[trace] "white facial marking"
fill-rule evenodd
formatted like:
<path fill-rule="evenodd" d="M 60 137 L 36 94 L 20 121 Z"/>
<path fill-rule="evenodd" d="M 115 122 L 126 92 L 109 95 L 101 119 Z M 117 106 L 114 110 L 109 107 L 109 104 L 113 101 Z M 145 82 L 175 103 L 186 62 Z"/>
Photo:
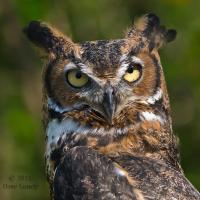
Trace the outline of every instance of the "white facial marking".
<path fill-rule="evenodd" d="M 131 58 L 133 63 L 137 64 L 141 64 L 139 65 L 144 66 L 144 62 L 139 58 L 135 56 L 132 56 Z"/>
<path fill-rule="evenodd" d="M 140 117 L 142 120 L 153 121 L 158 121 L 162 123 L 164 122 L 164 121 L 162 117 L 151 112 L 150 112 L 144 111 L 146 112 L 141 112 Z"/>
<path fill-rule="evenodd" d="M 92 69 L 87 66 L 81 63 L 80 65 L 79 63 L 79 67 L 80 67 L 82 72 L 88 75 L 94 76 L 93 75 L 93 71 L 91 70 Z"/>
<path fill-rule="evenodd" d="M 120 63 L 121 63 L 127 60 L 127 54 L 123 54 L 120 59 Z"/>
<path fill-rule="evenodd" d="M 117 78 L 120 79 L 121 79 L 121 78 L 125 73 L 128 67 L 131 63 L 129 63 L 129 61 L 127 57 L 127 54 L 125 54 L 121 56 L 120 61 L 121 65 L 118 71 Z M 132 56 L 131 59 L 132 62 L 136 64 L 140 64 L 142 66 L 144 65 L 143 61 L 139 58 L 135 56 Z"/>
<path fill-rule="evenodd" d="M 158 89 L 160 90 L 156 90 L 158 91 L 152 96 L 147 99 L 147 102 L 151 104 L 155 104 L 154 103 L 162 98 L 162 95 L 163 93 L 161 89 Z"/>
<path fill-rule="evenodd" d="M 145 97 L 140 97 L 140 98 L 139 102 L 143 104 L 147 104 L 145 105 L 151 104 L 151 105 L 155 104 L 155 102 L 161 99 L 163 95 L 163 93 L 161 89 L 158 89 L 156 93 L 148 98 L 146 100 Z"/>
<path fill-rule="evenodd" d="M 76 103 L 71 106 L 67 106 L 63 107 L 59 106 L 53 99 L 48 97 L 47 102 L 48 108 L 49 108 L 55 111 L 55 112 L 62 113 L 60 114 L 71 111 L 75 109 L 79 109 L 83 106 L 85 105 L 81 103 Z"/>
<path fill-rule="evenodd" d="M 67 71 L 73 69 L 77 69 L 77 66 L 72 62 L 70 62 L 64 66 L 64 71 Z"/>
<path fill-rule="evenodd" d="M 115 171 L 118 175 L 123 176 L 127 175 L 126 174 L 125 172 L 117 167 L 115 167 Z"/>
<path fill-rule="evenodd" d="M 73 110 L 74 107 L 68 106 L 67 106 L 63 108 L 61 106 L 57 105 L 55 101 L 53 99 L 49 98 L 48 98 L 47 102 L 48 104 L 48 108 L 49 108 L 57 112 L 62 113 Z"/>
<path fill-rule="evenodd" d="M 120 78 L 121 80 L 121 78 L 125 73 L 129 65 L 129 63 L 125 62 L 123 63 L 122 63 L 118 71 L 117 78 Z"/>

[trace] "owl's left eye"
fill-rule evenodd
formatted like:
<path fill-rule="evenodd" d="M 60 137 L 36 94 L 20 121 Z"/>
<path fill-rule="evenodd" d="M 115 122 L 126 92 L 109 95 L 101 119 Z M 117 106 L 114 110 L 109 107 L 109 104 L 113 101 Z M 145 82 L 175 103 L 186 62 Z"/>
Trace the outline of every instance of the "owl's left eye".
<path fill-rule="evenodd" d="M 74 70 L 71 70 L 66 73 L 66 77 L 67 81 L 71 86 L 76 88 L 80 88 L 84 86 L 88 83 L 89 79 L 87 75 L 81 72 L 81 71 L 77 69 L 72 69 Z"/>
<path fill-rule="evenodd" d="M 142 74 L 142 66 L 137 64 L 138 65 L 130 65 L 127 70 L 123 78 L 128 82 L 129 82 L 131 83 L 136 81 L 140 79 Z"/>

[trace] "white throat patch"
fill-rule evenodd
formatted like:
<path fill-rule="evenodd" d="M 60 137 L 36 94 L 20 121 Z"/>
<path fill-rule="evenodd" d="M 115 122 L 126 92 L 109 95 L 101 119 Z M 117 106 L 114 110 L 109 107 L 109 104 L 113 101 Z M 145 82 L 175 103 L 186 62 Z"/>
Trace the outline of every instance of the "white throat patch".
<path fill-rule="evenodd" d="M 145 111 L 146 112 L 142 112 L 140 113 L 140 117 L 142 120 L 151 121 L 159 121 L 162 125 L 164 123 L 164 119 L 160 116 L 155 114 L 154 113 Z"/>
<path fill-rule="evenodd" d="M 47 138 L 46 145 L 46 156 L 48 156 L 50 157 L 51 152 L 59 146 L 57 146 L 58 140 L 61 138 L 63 140 L 65 139 L 66 135 L 72 132 L 78 128 L 79 126 L 78 122 L 76 122 L 70 119 L 66 120 L 64 120 L 60 122 L 56 119 L 53 119 L 48 125 L 46 131 Z"/>
<path fill-rule="evenodd" d="M 46 132 L 47 137 L 46 146 L 46 155 L 49 155 L 50 157 L 50 153 L 55 149 L 58 148 L 58 144 L 57 144 L 59 139 L 65 140 L 66 136 L 66 135 L 75 133 L 76 134 L 80 133 L 83 135 L 101 135 L 101 136 L 109 134 L 114 134 L 118 135 L 122 134 L 127 131 L 128 127 L 123 127 L 125 128 L 119 129 L 111 128 L 107 130 L 104 128 L 93 128 L 81 125 L 80 123 L 75 121 L 71 119 L 65 119 L 61 121 L 60 121 L 56 119 L 52 119 L 54 120 L 50 121 L 47 127 Z"/>

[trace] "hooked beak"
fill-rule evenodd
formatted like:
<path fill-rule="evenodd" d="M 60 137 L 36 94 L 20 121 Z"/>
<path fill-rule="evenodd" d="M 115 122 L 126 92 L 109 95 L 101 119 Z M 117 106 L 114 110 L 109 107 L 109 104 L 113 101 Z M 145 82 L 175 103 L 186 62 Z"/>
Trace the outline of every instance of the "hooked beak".
<path fill-rule="evenodd" d="M 104 113 L 106 118 L 111 125 L 113 122 L 113 120 L 116 110 L 117 101 L 114 90 L 111 86 L 107 87 L 104 94 L 103 105 Z"/>

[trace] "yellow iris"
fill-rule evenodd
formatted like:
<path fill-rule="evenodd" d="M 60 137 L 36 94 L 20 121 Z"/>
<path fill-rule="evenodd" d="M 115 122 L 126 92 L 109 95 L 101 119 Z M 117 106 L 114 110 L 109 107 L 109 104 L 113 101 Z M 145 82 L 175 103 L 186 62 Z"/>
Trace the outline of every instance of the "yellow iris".
<path fill-rule="evenodd" d="M 89 79 L 88 76 L 83 73 L 79 70 L 77 69 L 73 69 L 75 70 L 70 70 L 67 74 L 67 80 L 70 85 L 77 88 L 80 88 L 84 86 L 88 83 Z"/>
<path fill-rule="evenodd" d="M 141 74 L 141 70 L 140 70 L 136 68 L 134 70 L 134 67 L 130 67 L 127 71 L 124 76 L 124 79 L 129 82 L 133 82 L 138 80 L 140 78 Z"/>

